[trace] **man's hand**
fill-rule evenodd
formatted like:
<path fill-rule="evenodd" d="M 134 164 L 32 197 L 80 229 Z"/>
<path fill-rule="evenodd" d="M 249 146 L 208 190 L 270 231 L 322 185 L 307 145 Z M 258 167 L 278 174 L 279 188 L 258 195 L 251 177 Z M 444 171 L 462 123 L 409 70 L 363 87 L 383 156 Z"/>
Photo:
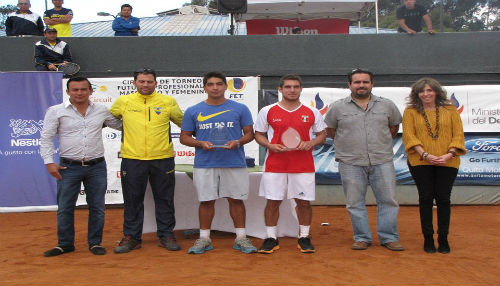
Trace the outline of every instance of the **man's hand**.
<path fill-rule="evenodd" d="M 430 35 L 434 35 L 435 33 L 436 32 L 432 29 L 429 29 L 428 32 Z"/>
<path fill-rule="evenodd" d="M 238 141 L 237 140 L 234 140 L 230 141 L 226 143 L 224 148 L 230 150 L 236 149 L 240 147 L 240 145 Z"/>
<path fill-rule="evenodd" d="M 405 32 L 407 32 L 407 34 L 412 35 L 416 34 L 416 31 L 412 30 L 413 29 L 409 29 Z"/>
<path fill-rule="evenodd" d="M 285 151 L 289 151 L 287 150 L 289 149 L 284 146 L 280 144 L 270 144 L 266 147 L 271 151 L 277 153 L 283 152 Z"/>
<path fill-rule="evenodd" d="M 60 175 L 59 170 L 62 170 L 67 168 L 68 167 L 63 167 L 55 163 L 48 163 L 50 164 L 46 164 L 46 167 L 51 176 L 52 176 L 58 180 L 61 180 L 62 178 L 61 173 Z"/>
<path fill-rule="evenodd" d="M 200 147 L 204 149 L 205 150 L 210 151 L 214 149 L 213 144 L 211 142 L 205 141 L 199 141 Z"/>
<path fill-rule="evenodd" d="M 299 145 L 297 146 L 297 150 L 306 151 L 310 150 L 310 149 L 315 146 L 313 145 L 312 141 L 301 141 Z"/>
<path fill-rule="evenodd" d="M 53 71 L 57 71 L 57 66 L 53 64 L 50 64 L 46 67 L 50 70 Z"/>

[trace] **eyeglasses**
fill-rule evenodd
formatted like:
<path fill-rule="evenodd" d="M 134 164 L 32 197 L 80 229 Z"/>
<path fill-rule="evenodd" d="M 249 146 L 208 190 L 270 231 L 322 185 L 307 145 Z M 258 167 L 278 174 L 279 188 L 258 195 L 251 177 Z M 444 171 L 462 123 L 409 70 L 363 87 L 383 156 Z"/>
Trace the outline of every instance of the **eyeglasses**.
<path fill-rule="evenodd" d="M 27 3 L 18 3 L 18 5 L 23 5 L 28 6 L 31 4 Z"/>
<path fill-rule="evenodd" d="M 143 69 L 139 69 L 135 71 L 133 72 L 135 73 L 154 73 L 156 72 L 152 69 L 148 68 L 141 68 Z"/>

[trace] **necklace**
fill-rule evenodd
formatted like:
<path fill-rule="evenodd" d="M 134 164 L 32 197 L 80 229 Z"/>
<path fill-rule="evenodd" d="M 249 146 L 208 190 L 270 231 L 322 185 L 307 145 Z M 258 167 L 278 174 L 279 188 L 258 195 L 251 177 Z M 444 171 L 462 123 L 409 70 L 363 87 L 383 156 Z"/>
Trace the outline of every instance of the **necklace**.
<path fill-rule="evenodd" d="M 422 111 L 422 115 L 423 115 L 428 133 L 431 137 L 433 140 L 437 140 L 437 139 L 439 136 L 439 109 L 437 105 L 436 107 L 436 121 L 435 134 L 433 134 L 430 123 L 426 114 L 425 111 L 426 110 Z"/>

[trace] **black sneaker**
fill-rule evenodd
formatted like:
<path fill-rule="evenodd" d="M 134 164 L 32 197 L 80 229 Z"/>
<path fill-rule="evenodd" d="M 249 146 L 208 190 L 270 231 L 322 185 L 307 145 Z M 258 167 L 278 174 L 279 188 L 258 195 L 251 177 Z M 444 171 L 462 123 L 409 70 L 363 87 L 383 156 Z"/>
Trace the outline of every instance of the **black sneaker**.
<path fill-rule="evenodd" d="M 311 242 L 311 241 L 310 237 L 302 237 L 298 239 L 298 246 L 297 244 L 298 250 L 299 248 L 302 253 L 314 253 L 315 251 L 315 249 Z"/>
<path fill-rule="evenodd" d="M 123 237 L 119 244 L 114 250 L 115 253 L 126 253 L 131 251 L 132 250 L 138 249 L 141 248 L 141 242 L 137 240 L 132 238 L 132 237 L 128 235 Z"/>
<path fill-rule="evenodd" d="M 65 253 L 73 252 L 75 249 L 76 248 L 72 245 L 66 246 L 59 246 L 59 245 L 55 247 L 45 252 L 44 251 L 44 256 L 47 257 L 49 257 L 61 255 Z"/>
<path fill-rule="evenodd" d="M 279 249 L 279 243 L 278 239 L 270 238 L 266 238 L 268 239 L 265 239 L 262 246 L 258 251 L 260 253 L 266 254 L 270 254 Z"/>
<path fill-rule="evenodd" d="M 95 245 L 89 246 L 89 251 L 93 253 L 95 255 L 105 255 L 106 253 L 106 249 L 102 246 L 97 244 Z"/>
<path fill-rule="evenodd" d="M 159 240 L 159 245 L 157 246 L 163 247 L 170 251 L 177 251 L 181 249 L 179 245 L 177 243 L 175 237 L 169 237 L 161 236 Z"/>

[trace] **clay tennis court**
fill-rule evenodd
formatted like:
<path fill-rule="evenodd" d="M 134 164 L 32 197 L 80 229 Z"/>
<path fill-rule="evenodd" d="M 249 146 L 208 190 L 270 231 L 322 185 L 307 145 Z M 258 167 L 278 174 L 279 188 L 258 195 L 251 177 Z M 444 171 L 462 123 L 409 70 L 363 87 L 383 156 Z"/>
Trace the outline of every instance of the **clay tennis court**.
<path fill-rule="evenodd" d="M 354 251 L 350 249 L 352 238 L 350 222 L 345 208 L 336 206 L 314 206 L 313 211 L 312 240 L 318 251 L 314 254 L 301 254 L 296 247 L 296 238 L 280 238 L 280 250 L 271 255 L 255 254 L 246 255 L 232 250 L 233 234 L 218 232 L 211 234 L 215 249 L 202 255 L 189 255 L 185 253 L 197 237 L 184 237 L 183 231 L 175 231 L 179 242 L 183 249 L 179 252 L 170 252 L 157 246 L 156 234 L 144 234 L 142 249 L 118 255 L 111 251 L 121 237 L 123 208 L 108 208 L 107 213 L 103 245 L 108 249 L 108 255 L 94 256 L 88 250 L 86 241 L 87 209 L 79 209 L 76 213 L 76 252 L 46 259 L 41 253 L 56 245 L 56 212 L 8 213 L 0 214 L 0 261 L 0 285 L 496 285 L 500 285 L 500 206 L 453 206 L 450 240 L 451 253 L 446 255 L 438 253 L 428 254 L 423 251 L 417 206 L 403 206 L 400 211 L 399 222 L 401 241 L 406 248 L 404 252 L 392 252 L 380 246 L 377 240 L 367 251 Z M 376 207 L 368 207 L 373 233 L 375 224 Z M 263 240 L 253 239 L 258 248 Z M 330 226 L 321 226 L 321 222 L 329 222 Z"/>

